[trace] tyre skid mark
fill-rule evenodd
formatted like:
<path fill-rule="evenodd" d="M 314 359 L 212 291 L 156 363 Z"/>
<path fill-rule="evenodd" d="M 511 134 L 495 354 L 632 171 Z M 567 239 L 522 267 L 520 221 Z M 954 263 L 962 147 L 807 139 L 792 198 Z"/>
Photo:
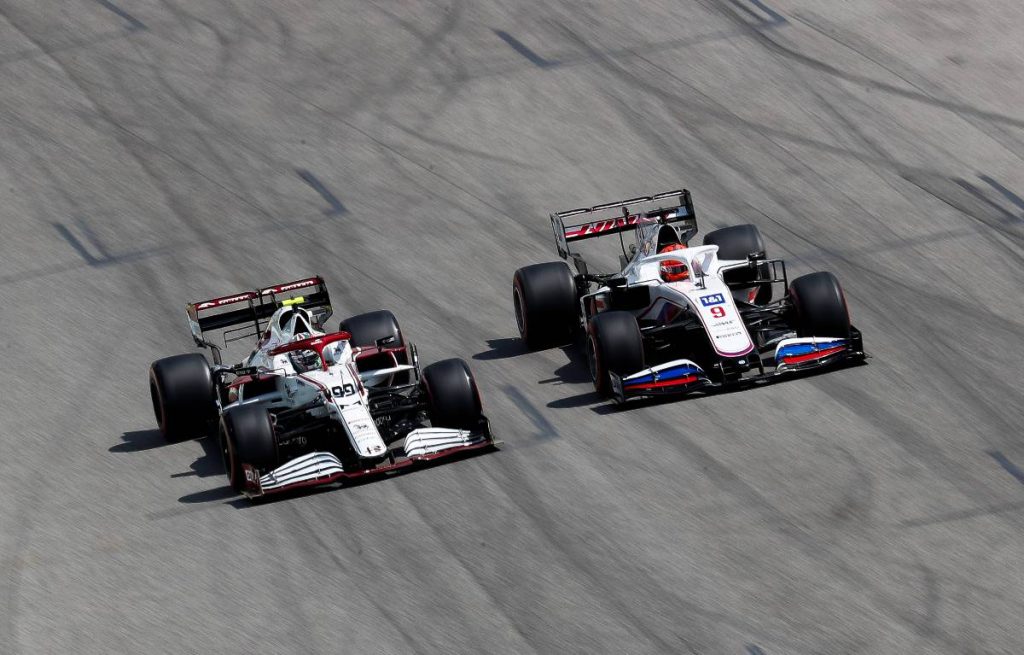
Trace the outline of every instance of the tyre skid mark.
<path fill-rule="evenodd" d="M 541 56 L 510 34 L 504 31 L 496 29 L 492 32 L 519 54 L 536 66 L 543 69 L 557 66 L 561 63 L 556 60 L 548 60 Z"/>
<path fill-rule="evenodd" d="M 147 29 L 146 25 L 123 9 L 119 7 L 109 0 L 94 0 L 97 4 L 118 16 L 128 24 L 128 29 L 132 31 L 145 30 Z"/>
<path fill-rule="evenodd" d="M 330 191 L 328 187 L 311 172 L 305 169 L 295 169 L 296 174 L 309 186 L 320 195 L 329 206 L 328 209 L 323 210 L 324 215 L 335 216 L 347 213 L 347 209 L 337 197 Z"/>

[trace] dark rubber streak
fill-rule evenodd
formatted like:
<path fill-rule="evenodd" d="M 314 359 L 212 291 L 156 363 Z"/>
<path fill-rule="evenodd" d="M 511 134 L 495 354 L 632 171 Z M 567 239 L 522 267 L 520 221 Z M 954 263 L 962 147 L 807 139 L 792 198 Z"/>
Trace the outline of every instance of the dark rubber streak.
<path fill-rule="evenodd" d="M 747 655 L 766 655 L 763 649 L 756 645 L 748 644 L 746 648 Z"/>
<path fill-rule="evenodd" d="M 128 23 L 128 29 L 133 30 L 146 30 L 147 28 L 143 23 L 127 12 L 114 4 L 108 0 L 94 0 L 100 5 L 118 16 Z"/>
<path fill-rule="evenodd" d="M 102 260 L 94 256 L 72 233 L 66 226 L 60 223 L 54 223 L 53 226 L 57 231 L 76 251 L 90 266 L 96 266 L 102 263 Z"/>
<path fill-rule="evenodd" d="M 526 415 L 530 418 L 539 431 L 536 437 L 546 439 L 558 436 L 558 432 L 554 425 L 538 410 L 520 390 L 511 385 L 506 385 L 504 388 L 506 395 L 515 402 L 516 406 Z"/>
<path fill-rule="evenodd" d="M 935 525 L 964 520 L 978 517 L 987 516 L 1010 512 L 1017 512 L 1024 509 L 1024 502 L 1013 502 L 1004 504 L 957 511 L 940 515 L 907 520 L 900 523 L 900 527 L 910 528 Z"/>
<path fill-rule="evenodd" d="M 493 30 L 496 35 L 504 41 L 514 50 L 535 65 L 541 68 L 548 68 L 557 66 L 560 62 L 545 59 L 533 51 L 517 39 L 505 31 L 497 30 Z"/>
<path fill-rule="evenodd" d="M 782 25 L 787 23 L 787 19 L 766 5 L 760 0 L 732 0 L 732 4 L 738 9 L 758 22 L 750 25 L 755 29 L 760 29 Z M 765 19 L 747 5 L 749 3 L 770 17 Z"/>
<path fill-rule="evenodd" d="M 1008 200 L 1019 208 L 1024 209 L 1024 200 L 992 178 L 986 175 L 980 175 L 978 178 L 988 184 L 1002 195 Z"/>
<path fill-rule="evenodd" d="M 90 245 L 99 253 L 101 261 L 111 261 L 115 258 L 109 254 L 105 246 L 100 241 L 95 233 L 92 229 L 81 217 L 75 218 L 75 223 Z"/>
<path fill-rule="evenodd" d="M 1015 221 L 1018 217 L 1003 207 L 986 196 L 984 192 L 967 181 L 961 178 L 957 178 L 953 181 L 963 189 L 982 202 L 993 208 L 1002 215 L 1005 220 Z"/>
<path fill-rule="evenodd" d="M 340 215 L 346 213 L 347 209 L 329 189 L 314 175 L 310 171 L 303 169 L 296 169 L 297 175 L 319 194 L 330 205 L 329 209 L 324 210 L 324 215 Z"/>
<path fill-rule="evenodd" d="M 768 26 L 781 25 L 787 23 L 787 19 L 766 5 L 760 0 L 748 0 L 759 9 L 770 16 L 769 20 L 765 22 L 763 26 Z"/>
<path fill-rule="evenodd" d="M 1004 469 L 1020 482 L 1024 485 L 1024 470 L 1022 470 L 1014 464 L 999 451 L 987 451 L 989 455 L 995 459 Z"/>

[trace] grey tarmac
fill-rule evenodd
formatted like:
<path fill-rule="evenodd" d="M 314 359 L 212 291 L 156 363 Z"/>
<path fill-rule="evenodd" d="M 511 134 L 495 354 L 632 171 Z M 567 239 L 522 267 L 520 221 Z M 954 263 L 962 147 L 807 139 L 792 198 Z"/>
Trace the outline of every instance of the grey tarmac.
<path fill-rule="evenodd" d="M 1024 59 L 1021 3 L 746 0 L 498 2 L 494 0 L 267 1 L 93 0 L 60 3 L 0 2 L 0 360 L 0 653 L 600 653 L 799 654 L 1012 653 L 1024 642 L 1024 507 L 1021 372 L 1024 368 Z M 210 442 L 163 443 L 156 432 L 145 380 L 154 358 L 191 351 L 183 303 L 318 273 L 327 277 L 337 317 L 384 307 L 394 310 L 426 362 L 461 354 L 475 369 L 488 415 L 506 444 L 503 450 L 374 482 L 251 506 L 230 493 Z M 582 359 L 571 348 L 529 353 L 518 346 L 511 306 L 511 275 L 518 266 L 556 258 L 546 213 L 681 186 L 692 189 L 703 230 L 752 221 L 795 275 L 823 269 L 837 273 L 872 358 L 865 366 L 743 392 L 616 410 L 594 396 Z"/>

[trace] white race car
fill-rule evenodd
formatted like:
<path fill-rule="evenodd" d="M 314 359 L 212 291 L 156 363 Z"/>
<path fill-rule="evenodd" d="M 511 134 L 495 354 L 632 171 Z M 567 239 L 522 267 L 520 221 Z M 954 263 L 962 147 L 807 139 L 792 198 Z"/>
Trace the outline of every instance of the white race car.
<path fill-rule="evenodd" d="M 788 280 L 783 260 L 766 258 L 764 241 L 755 225 L 739 225 L 708 232 L 700 246 L 689 246 L 698 229 L 691 194 L 684 189 L 550 215 L 560 257 L 575 260 L 576 274 L 563 261 L 521 267 L 513 277 L 514 309 L 521 337 L 532 349 L 564 344 L 584 333 L 588 362 L 596 390 L 621 402 L 631 397 L 680 394 L 777 379 L 781 375 L 865 359 L 861 334 L 850 322 L 845 298 L 836 276 L 825 271 Z M 570 250 L 571 242 L 634 231 L 636 241 L 627 249 L 621 238 L 620 272 L 592 274 L 582 256 Z M 563 223 L 569 217 L 584 217 L 588 222 L 567 226 Z M 784 290 L 780 298 L 773 300 L 776 284 Z"/>
<path fill-rule="evenodd" d="M 231 486 L 250 498 L 304 486 L 328 484 L 350 478 L 382 473 L 465 451 L 495 446 L 472 373 L 462 359 L 448 359 L 420 368 L 415 347 L 407 343 L 392 313 L 383 309 L 342 320 L 337 332 L 326 333 L 321 327 L 331 314 L 329 294 L 320 276 L 186 305 L 188 320 L 196 344 L 211 350 L 215 363 L 211 367 L 201 353 L 162 358 L 151 365 L 149 381 L 155 415 L 163 436 L 170 441 L 209 434 L 217 437 Z M 209 340 L 208 332 L 223 329 L 224 343 L 250 337 L 258 339 L 255 347 L 242 363 L 228 367 L 221 362 L 221 347 Z"/>

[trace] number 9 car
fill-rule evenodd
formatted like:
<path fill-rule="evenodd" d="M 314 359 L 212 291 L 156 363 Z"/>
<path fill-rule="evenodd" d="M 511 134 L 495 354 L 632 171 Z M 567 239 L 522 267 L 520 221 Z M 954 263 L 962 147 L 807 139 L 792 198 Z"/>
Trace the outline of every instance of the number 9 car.
<path fill-rule="evenodd" d="M 778 379 L 785 375 L 864 360 L 861 334 L 850 322 L 846 300 L 837 278 L 830 272 L 811 273 L 789 281 L 783 260 L 768 258 L 761 234 L 755 225 L 736 225 L 707 233 L 701 246 L 690 244 L 698 229 L 690 192 L 681 190 L 551 214 L 558 255 L 575 262 L 575 275 L 564 261 L 520 267 L 513 276 L 513 304 L 520 335 L 532 349 L 568 343 L 581 334 L 596 390 L 621 402 L 634 397 L 693 393 Z M 592 273 L 582 255 L 571 250 L 570 243 L 619 233 L 621 270 L 611 273 Z M 633 231 L 636 241 L 627 249 L 621 234 Z M 584 218 L 586 222 L 565 226 L 567 218 Z"/>

